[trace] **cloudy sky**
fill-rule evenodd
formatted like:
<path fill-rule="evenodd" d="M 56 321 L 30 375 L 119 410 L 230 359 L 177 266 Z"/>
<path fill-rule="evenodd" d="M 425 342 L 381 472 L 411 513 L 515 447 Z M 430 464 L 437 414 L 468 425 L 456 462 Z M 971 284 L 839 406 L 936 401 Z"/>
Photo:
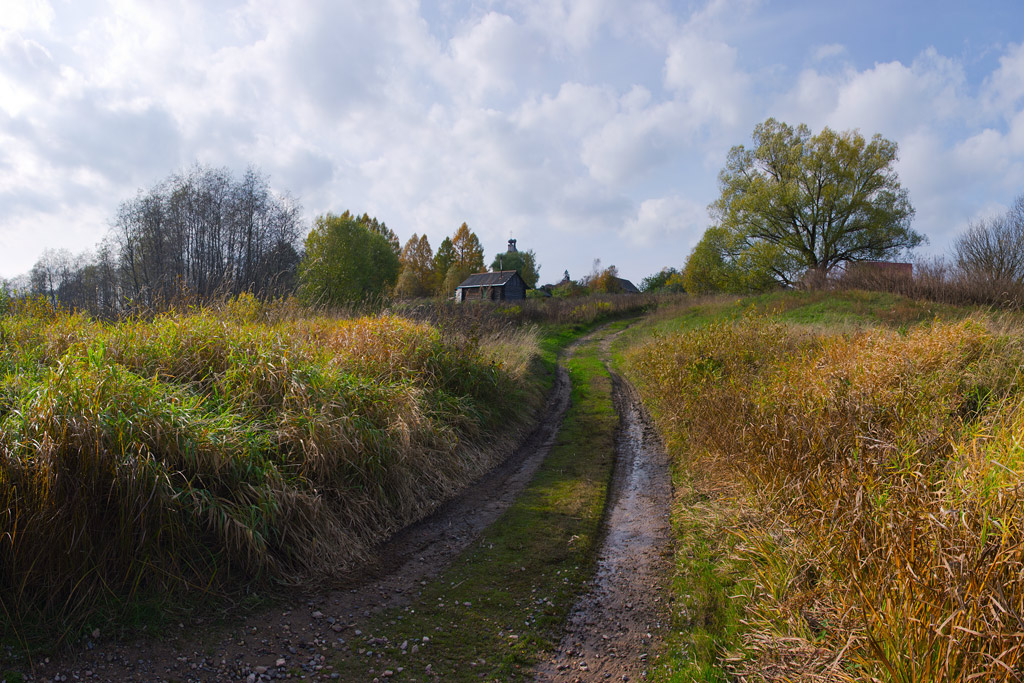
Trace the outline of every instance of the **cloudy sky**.
<path fill-rule="evenodd" d="M 917 211 L 914 227 L 929 237 L 928 253 L 940 254 L 971 219 L 1001 210 L 1024 190 L 1024 4 L 1018 0 L 863 0 L 857 2 L 750 0 L 433 0 L 0 0 L 0 278 L 28 271 L 44 248 L 89 249 L 102 239 L 120 202 L 196 161 L 240 172 L 252 163 L 269 175 L 272 187 L 298 199 L 308 220 L 322 212 L 365 211 L 385 221 L 404 241 L 413 233 L 427 233 L 434 248 L 464 220 L 479 234 L 490 259 L 512 235 L 539 255 L 542 282 L 586 274 L 597 257 L 635 282 L 666 265 L 680 267 L 708 224 L 706 207 L 717 195 L 717 174 L 731 145 L 748 143 L 753 126 L 771 115 L 788 122 L 883 134 L 901 147 L 898 171 Z"/>

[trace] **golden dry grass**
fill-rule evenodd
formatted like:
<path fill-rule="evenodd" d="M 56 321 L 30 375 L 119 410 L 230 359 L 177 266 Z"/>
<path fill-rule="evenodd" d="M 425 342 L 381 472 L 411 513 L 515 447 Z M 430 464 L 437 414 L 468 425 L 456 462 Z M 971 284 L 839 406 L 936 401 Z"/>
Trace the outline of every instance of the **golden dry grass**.
<path fill-rule="evenodd" d="M 646 399 L 652 401 L 674 452 L 701 453 L 730 467 L 734 477 L 746 482 L 762 516 L 758 524 L 737 526 L 741 552 L 752 568 L 750 631 L 745 655 L 731 664 L 735 675 L 745 680 L 878 680 L 907 681 L 1018 680 L 1024 660 L 1024 532 L 1021 527 L 1024 397 L 1019 371 L 1024 359 L 1020 328 L 979 318 L 955 323 L 936 322 L 901 332 L 876 327 L 840 335 L 809 331 L 757 316 L 661 337 L 627 354 L 627 364 Z"/>

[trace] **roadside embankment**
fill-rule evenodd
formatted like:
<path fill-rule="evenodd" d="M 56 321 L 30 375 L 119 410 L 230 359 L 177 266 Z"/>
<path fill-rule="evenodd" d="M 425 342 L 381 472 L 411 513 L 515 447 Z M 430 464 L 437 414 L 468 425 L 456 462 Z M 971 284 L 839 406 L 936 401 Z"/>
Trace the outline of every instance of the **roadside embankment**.
<path fill-rule="evenodd" d="M 240 591 L 256 582 L 293 582 L 315 575 L 337 576 L 359 565 L 371 545 L 430 511 L 503 458 L 522 437 L 544 398 L 537 334 L 530 330 L 507 331 L 498 338 L 469 336 L 387 315 L 348 320 L 319 317 L 265 321 L 241 300 L 217 312 L 201 311 L 106 323 L 40 306 L 0 319 L 0 642 L 53 641 L 53 624 L 61 624 L 62 638 L 107 620 L 121 621 L 147 603 L 161 611 L 180 595 Z"/>
<path fill-rule="evenodd" d="M 1024 423 L 1023 347 L 1019 322 L 982 313 L 955 322 L 898 320 L 891 310 L 871 311 L 864 294 L 850 294 L 805 299 L 817 308 L 810 327 L 786 322 L 801 314 L 797 295 L 784 297 L 788 306 L 769 314 L 745 313 L 746 303 L 724 317 L 725 303 L 652 338 L 639 338 L 625 356 L 627 370 L 654 415 L 676 462 L 677 480 L 691 483 L 692 496 L 684 485 L 673 514 L 680 543 L 677 567 L 707 578 L 680 584 L 677 655 L 663 676 L 717 680 L 729 673 L 747 680 L 809 677 L 836 680 L 1015 680 L 1024 657 L 1020 615 L 1024 614 L 1024 536 L 1019 517 L 1024 468 L 1020 439 Z M 716 512 L 707 520 L 695 519 L 690 504 Z M 861 306 L 855 325 L 843 324 L 850 305 Z M 889 297 L 912 318 L 918 306 Z"/>

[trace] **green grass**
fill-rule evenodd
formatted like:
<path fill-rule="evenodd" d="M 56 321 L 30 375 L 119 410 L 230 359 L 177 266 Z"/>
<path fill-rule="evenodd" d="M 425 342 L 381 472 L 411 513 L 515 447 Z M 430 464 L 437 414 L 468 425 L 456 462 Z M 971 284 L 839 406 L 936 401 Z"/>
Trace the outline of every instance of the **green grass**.
<path fill-rule="evenodd" d="M 655 681 L 728 681 L 724 661 L 744 648 L 743 636 L 748 629 L 743 623 L 754 573 L 750 557 L 743 554 L 741 530 L 752 505 L 736 487 L 723 484 L 736 480 L 733 474 L 716 467 L 717 479 L 708 473 L 709 462 L 691 452 L 692 445 L 678 425 L 678 414 L 661 413 L 637 370 L 626 372 L 639 386 L 659 425 L 673 457 L 673 476 L 676 495 L 672 511 L 676 550 L 672 592 L 677 608 L 663 648 L 659 667 L 652 674 Z M 622 334 L 612 347 L 616 366 L 625 370 L 629 350 L 679 334 L 691 334 L 710 326 L 736 323 L 752 315 L 770 315 L 772 321 L 836 333 L 851 333 L 876 325 L 903 330 L 935 319 L 958 320 L 971 312 L 966 309 L 913 300 L 884 293 L 851 291 L 847 292 L 779 292 L 749 297 L 719 296 L 675 300 L 651 314 Z M 700 388 L 678 388 L 700 401 Z"/>
<path fill-rule="evenodd" d="M 581 347 L 568 365 L 573 386 L 572 402 L 557 442 L 524 494 L 484 535 L 437 580 L 426 586 L 413 604 L 375 617 L 362 636 L 348 641 L 345 651 L 334 663 L 344 680 L 365 681 L 385 670 L 402 671 L 398 680 L 432 680 L 435 675 L 446 681 L 494 680 L 507 681 L 531 679 L 533 665 L 556 645 L 571 606 L 592 572 L 614 459 L 614 440 L 618 419 L 611 401 L 611 378 L 598 356 L 597 339 Z M 575 333 L 563 331 L 548 338 L 549 349 L 565 343 Z M 370 641 L 387 633 L 388 642 Z M 404 641 L 410 645 L 404 653 L 399 648 Z"/>
<path fill-rule="evenodd" d="M 674 554 L 670 591 L 673 610 L 649 680 L 677 683 L 703 682 L 714 683 L 730 680 L 722 666 L 723 659 L 741 647 L 743 609 L 745 604 L 742 584 L 749 569 L 736 552 L 738 538 L 732 533 L 742 512 L 732 490 L 719 484 L 715 474 L 697 466 L 698 461 L 687 453 L 685 444 L 669 438 L 667 445 L 671 458 L 674 495 L 671 512 Z M 715 297 L 687 302 L 678 302 L 643 319 L 617 338 L 612 347 L 614 366 L 629 378 L 627 359 L 630 350 L 648 341 L 683 331 L 703 328 L 712 323 L 732 319 L 750 309 L 751 302 L 733 297 Z M 648 404 L 657 424 L 662 427 L 672 416 L 658 414 L 658 405 Z"/>
<path fill-rule="evenodd" d="M 911 326 L 932 321 L 937 318 L 944 320 L 957 320 L 968 314 L 968 309 L 922 300 L 916 300 L 888 293 L 853 290 L 838 292 L 793 292 L 765 296 L 755 300 L 759 312 L 779 311 L 778 319 L 790 322 L 838 330 L 876 325 L 892 327 Z"/>
<path fill-rule="evenodd" d="M 741 527 L 751 504 L 733 484 L 733 475 L 718 468 L 708 472 L 709 462 L 691 452 L 692 445 L 674 424 L 679 420 L 675 414 L 659 414 L 659 402 L 641 388 L 641 392 L 657 420 L 673 457 L 673 479 L 676 496 L 671 512 L 676 550 L 672 589 L 676 609 L 662 649 L 663 654 L 651 680 L 676 682 L 729 680 L 724 661 L 743 650 L 743 635 L 749 629 L 743 624 L 754 574 L 750 558 L 743 556 Z M 779 292 L 749 297 L 719 296 L 677 300 L 648 316 L 621 335 L 613 347 L 615 364 L 643 388 L 638 371 L 628 372 L 626 358 L 631 350 L 656 340 L 740 321 L 752 315 L 771 315 L 773 320 L 819 329 L 851 331 L 875 325 L 907 327 L 936 318 L 959 319 L 967 313 L 962 309 L 914 301 L 886 293 L 850 292 Z M 699 395 L 699 389 L 683 389 Z"/>
<path fill-rule="evenodd" d="M 614 346 L 618 363 L 624 349 L 651 338 L 700 328 L 710 324 L 740 320 L 753 314 L 770 315 L 778 321 L 834 332 L 853 332 L 875 325 L 901 329 L 938 319 L 948 321 L 960 320 L 971 313 L 973 309 L 908 298 L 888 293 L 852 290 L 848 291 L 782 291 L 749 296 L 715 295 L 698 297 L 678 296 L 667 299 L 619 338 Z"/>
<path fill-rule="evenodd" d="M 730 680 L 721 666 L 723 657 L 739 649 L 744 605 L 742 580 L 747 570 L 736 554 L 737 537 L 732 534 L 738 512 L 733 501 L 710 489 L 705 476 L 697 475 L 677 459 L 673 465 L 673 485 L 675 493 L 672 515 L 674 556 L 671 586 L 673 611 L 650 680 L 683 683 L 695 681 L 714 683 Z"/>
<path fill-rule="evenodd" d="M 220 597 L 271 593 L 274 585 L 299 583 L 358 565 L 370 544 L 423 515 L 492 466 L 528 427 L 554 379 L 555 354 L 560 345 L 602 320 L 635 313 L 654 304 L 656 297 L 602 297 L 507 306 L 452 306 L 433 303 L 394 314 L 345 319 L 302 310 L 292 302 L 261 302 L 243 295 L 213 307 L 173 311 L 149 317 L 106 322 L 58 310 L 42 299 L 15 300 L 0 320 L 0 645 L 21 653 L 47 651 L 98 626 L 106 633 L 149 629 Z M 547 326 L 545 348 L 538 347 L 538 325 Z"/>

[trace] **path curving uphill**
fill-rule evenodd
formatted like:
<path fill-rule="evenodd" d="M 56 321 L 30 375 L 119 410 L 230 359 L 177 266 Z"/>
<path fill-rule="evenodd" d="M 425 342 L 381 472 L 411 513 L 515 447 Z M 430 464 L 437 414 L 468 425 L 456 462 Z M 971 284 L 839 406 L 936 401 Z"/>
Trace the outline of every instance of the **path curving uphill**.
<path fill-rule="evenodd" d="M 633 387 L 624 379 L 612 372 L 614 401 L 620 420 L 614 476 L 606 521 L 605 538 L 600 551 L 596 571 L 588 590 L 575 604 L 557 653 L 537 668 L 535 681 L 568 681 L 583 683 L 591 681 L 636 681 L 646 677 L 660 631 L 668 622 L 668 606 L 665 602 L 671 568 L 671 531 L 669 518 L 672 495 L 669 459 L 646 411 Z M 604 354 L 607 359 L 609 339 L 605 341 Z"/>

